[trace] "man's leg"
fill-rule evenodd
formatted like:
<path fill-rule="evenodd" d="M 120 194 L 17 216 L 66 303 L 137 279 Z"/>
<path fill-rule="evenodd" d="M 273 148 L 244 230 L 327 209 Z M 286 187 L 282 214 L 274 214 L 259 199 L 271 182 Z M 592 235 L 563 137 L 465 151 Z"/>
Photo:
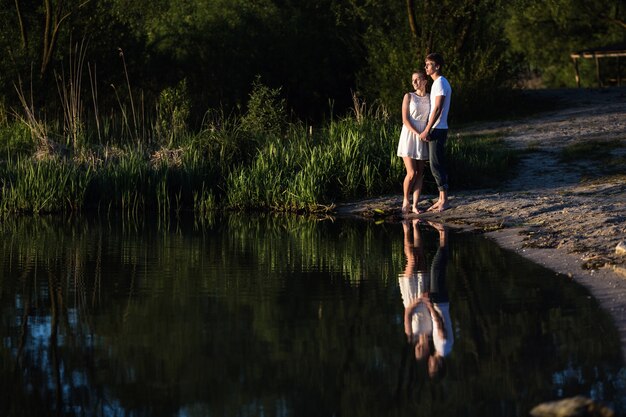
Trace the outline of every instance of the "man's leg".
<path fill-rule="evenodd" d="M 443 211 L 449 207 L 447 200 L 448 178 L 445 160 L 445 143 L 447 139 L 448 129 L 434 129 L 431 133 L 431 139 L 429 143 L 430 169 L 437 184 L 439 192 L 439 198 L 437 202 L 427 210 L 431 211 Z"/>

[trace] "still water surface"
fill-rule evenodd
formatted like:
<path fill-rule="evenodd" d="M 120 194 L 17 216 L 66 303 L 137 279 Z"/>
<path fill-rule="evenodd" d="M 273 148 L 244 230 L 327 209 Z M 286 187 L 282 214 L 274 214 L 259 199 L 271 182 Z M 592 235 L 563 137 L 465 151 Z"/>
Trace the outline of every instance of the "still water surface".
<path fill-rule="evenodd" d="M 581 394 L 606 402 L 618 412 L 626 412 L 625 381 L 618 336 L 609 318 L 585 289 L 561 276 L 526 261 L 477 236 L 440 231 L 428 224 L 378 224 L 356 221 L 320 221 L 288 216 L 223 216 L 198 224 L 180 220 L 165 224 L 142 219 L 115 220 L 28 218 L 6 221 L 0 225 L 0 298 L 2 343 L 0 347 L 0 416 L 460 416 L 524 416 L 539 402 Z"/>

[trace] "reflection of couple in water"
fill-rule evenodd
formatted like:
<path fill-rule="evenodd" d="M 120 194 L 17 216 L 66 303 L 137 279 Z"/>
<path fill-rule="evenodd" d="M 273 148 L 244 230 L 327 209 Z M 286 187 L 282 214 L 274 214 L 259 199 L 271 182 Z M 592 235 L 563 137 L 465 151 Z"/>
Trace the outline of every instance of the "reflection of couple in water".
<path fill-rule="evenodd" d="M 414 345 L 415 358 L 419 361 L 427 363 L 428 373 L 431 378 L 443 376 L 444 372 L 444 359 L 451 351 L 454 340 L 449 310 L 449 300 L 445 283 L 448 254 L 446 229 L 440 224 L 428 222 L 430 226 L 434 227 L 439 233 L 439 245 L 429 270 L 425 257 L 418 219 L 411 221 L 404 220 L 402 224 L 404 231 L 404 251 L 407 261 L 405 270 L 399 277 L 399 282 L 404 308 L 404 330 L 409 342 Z"/>

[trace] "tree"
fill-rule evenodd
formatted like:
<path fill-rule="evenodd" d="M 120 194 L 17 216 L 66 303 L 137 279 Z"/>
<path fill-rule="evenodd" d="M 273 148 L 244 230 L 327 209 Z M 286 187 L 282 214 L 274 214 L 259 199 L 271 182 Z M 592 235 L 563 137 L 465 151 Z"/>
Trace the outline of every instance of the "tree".
<path fill-rule="evenodd" d="M 506 23 L 506 33 L 512 47 L 513 51 L 521 53 L 526 57 L 529 71 L 539 72 L 545 85 L 554 87 L 573 86 L 574 80 L 569 56 L 572 51 L 626 41 L 625 9 L 622 0 L 599 1 L 595 0 L 544 0 L 538 1 L 522 0 L 515 2 Z"/>
<path fill-rule="evenodd" d="M 402 95 L 409 87 L 410 72 L 422 67 L 425 56 L 432 51 L 442 53 L 446 60 L 445 73 L 451 80 L 455 93 L 455 102 L 452 117 L 470 118 L 490 107 L 484 100 L 492 100 L 497 89 L 510 87 L 513 67 L 506 52 L 508 45 L 503 35 L 502 23 L 508 2 L 500 0 L 456 0 L 424 1 L 406 0 L 405 4 L 371 1 L 362 4 L 353 2 L 351 8 L 346 8 L 345 13 L 360 21 L 353 26 L 362 28 L 362 42 L 366 63 L 358 73 L 358 88 L 370 101 L 378 99 L 395 114 L 399 114 L 398 110 Z M 479 108 L 474 103 L 480 100 L 486 105 Z"/>

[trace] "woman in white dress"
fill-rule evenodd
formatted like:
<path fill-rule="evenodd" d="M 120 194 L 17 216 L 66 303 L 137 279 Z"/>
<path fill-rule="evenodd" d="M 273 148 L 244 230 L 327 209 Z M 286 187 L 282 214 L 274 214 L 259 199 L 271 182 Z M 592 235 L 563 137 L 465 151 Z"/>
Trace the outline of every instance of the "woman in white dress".
<path fill-rule="evenodd" d="M 428 143 L 421 140 L 419 136 L 427 124 L 430 110 L 430 98 L 426 92 L 427 78 L 425 72 L 419 71 L 412 74 L 412 85 L 416 91 L 405 94 L 402 106 L 402 120 L 403 124 L 398 146 L 397 155 L 403 158 L 406 170 L 406 174 L 403 184 L 403 194 L 402 213 L 406 214 L 412 212 L 418 214 L 422 212 L 418 207 L 419 198 L 422 186 L 425 163 L 428 158 Z M 413 204 L 408 200 L 413 193 Z"/>

